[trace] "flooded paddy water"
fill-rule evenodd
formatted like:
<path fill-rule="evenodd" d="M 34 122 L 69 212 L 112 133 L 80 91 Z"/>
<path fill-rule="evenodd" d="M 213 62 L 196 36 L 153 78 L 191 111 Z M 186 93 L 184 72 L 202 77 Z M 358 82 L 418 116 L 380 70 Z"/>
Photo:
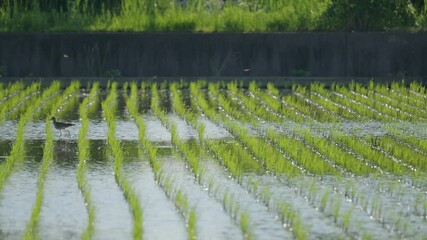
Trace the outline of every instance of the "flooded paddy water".
<path fill-rule="evenodd" d="M 311 87 L 294 86 L 291 91 L 278 89 L 271 85 L 264 89 L 259 89 L 254 81 L 247 90 L 236 84 L 215 84 L 201 81 L 183 84 L 130 83 L 122 87 L 113 82 L 106 90 L 95 84 L 89 89 L 82 89 L 78 83 L 60 87 L 53 84 L 48 87 L 11 85 L 0 89 L 1 103 L 0 110 L 0 239 L 204 239 L 424 239 L 427 235 L 427 127 L 427 94 L 424 87 L 415 83 L 405 86 L 399 84 L 335 86 L 329 90 L 315 83 Z M 74 125 L 62 130 L 56 129 L 50 120 L 51 116 Z"/>

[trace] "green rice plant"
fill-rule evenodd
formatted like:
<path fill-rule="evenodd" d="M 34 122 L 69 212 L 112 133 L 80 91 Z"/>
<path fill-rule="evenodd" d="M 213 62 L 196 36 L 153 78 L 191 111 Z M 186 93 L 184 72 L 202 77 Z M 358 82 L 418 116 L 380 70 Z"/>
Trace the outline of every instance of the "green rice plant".
<path fill-rule="evenodd" d="M 413 116 L 402 110 L 393 106 L 393 104 L 387 103 L 382 102 L 384 101 L 380 101 L 384 98 L 379 97 L 374 93 L 369 94 L 369 90 L 364 87 L 360 84 L 356 83 L 356 86 L 355 91 L 351 91 L 349 92 L 353 95 L 353 99 L 354 99 L 359 102 L 366 104 L 366 105 L 371 107 L 381 113 L 398 119 L 407 120 L 413 120 Z"/>
<path fill-rule="evenodd" d="M 238 124 L 229 123 L 225 127 L 230 131 L 236 136 L 249 148 L 251 148 L 253 154 L 256 154 L 256 157 L 261 159 L 264 165 L 268 169 L 280 173 L 285 173 L 290 175 L 294 174 L 300 171 L 291 164 L 288 160 L 284 159 L 282 155 L 276 151 L 270 151 L 268 150 L 272 150 L 271 146 L 267 142 L 259 141 L 255 138 L 248 137 L 247 132 L 244 128 L 239 127 Z M 202 109 L 206 116 L 215 122 L 219 122 L 220 117 L 213 111 L 209 110 L 209 105 L 199 105 Z M 202 96 L 198 93 L 196 89 L 193 89 L 193 93 L 198 102 L 203 102 Z M 269 155 L 264 154 L 268 151 L 269 151 Z"/>
<path fill-rule="evenodd" d="M 342 222 L 344 230 L 345 230 L 347 234 L 348 233 L 350 225 L 351 220 L 351 216 L 353 211 L 352 209 L 348 210 L 344 213 L 343 218 L 343 222 Z"/>
<path fill-rule="evenodd" d="M 321 105 L 321 106 L 326 108 L 335 113 L 338 115 L 350 120 L 368 120 L 362 116 L 351 109 L 339 103 L 335 102 L 331 100 L 332 96 L 331 92 L 326 89 L 324 84 L 318 83 L 314 83 L 310 84 L 310 99 Z"/>
<path fill-rule="evenodd" d="M 2 88 L 0 92 L 0 103 L 3 103 L 8 99 L 17 94 L 25 88 L 25 86 L 23 83 L 23 81 L 16 81 L 12 83 L 9 83 L 7 87 L 2 83 L 1 82 Z"/>
<path fill-rule="evenodd" d="M 229 97 L 228 97 L 216 89 L 212 83 L 209 83 L 209 91 L 210 97 L 212 102 L 217 102 L 219 108 L 224 111 L 228 113 L 231 116 L 243 122 L 250 122 L 255 124 L 258 121 L 244 111 L 239 111 L 239 105 Z"/>
<path fill-rule="evenodd" d="M 311 99 L 311 94 L 307 87 L 299 85 L 293 85 L 292 88 L 292 95 L 286 98 L 300 109 L 304 109 L 303 111 L 307 113 L 311 113 L 312 117 L 319 121 L 326 122 L 324 121 L 331 122 L 338 122 L 342 121 L 342 117 L 335 112 L 328 109 L 320 105 L 316 102 Z"/>
<path fill-rule="evenodd" d="M 95 83 L 91 89 L 90 93 L 88 97 L 84 99 L 80 105 L 80 116 L 82 125 L 79 132 L 78 143 L 78 154 L 79 162 L 77 170 L 77 180 L 78 186 L 83 196 L 88 214 L 88 223 L 86 227 L 81 236 L 82 239 L 91 239 L 93 235 L 94 231 L 95 208 L 91 199 L 90 189 L 89 189 L 86 177 L 86 173 L 87 169 L 86 162 L 89 158 L 89 142 L 86 136 L 89 128 L 88 109 L 94 98 L 97 90 L 100 84 Z"/>
<path fill-rule="evenodd" d="M 35 111 L 33 118 L 36 119 L 41 119 L 48 118 L 49 111 L 50 111 L 53 105 L 59 101 L 62 95 L 60 90 L 61 84 L 59 81 L 54 81 L 49 88 L 43 90 L 43 92 L 41 98 L 42 98 L 42 102 L 37 108 Z"/>
<path fill-rule="evenodd" d="M 151 109 L 157 116 L 161 121 L 164 126 L 167 127 L 170 125 L 169 120 L 166 116 L 164 109 L 161 109 L 160 104 L 159 106 L 160 100 L 157 84 L 155 83 L 151 85 L 151 92 L 152 96 L 151 103 Z"/>
<path fill-rule="evenodd" d="M 273 96 L 273 94 L 269 94 L 268 92 L 262 91 L 259 89 L 255 81 L 252 81 L 249 86 L 249 90 L 252 96 L 258 101 L 262 102 L 270 109 L 280 116 L 282 116 L 286 119 L 289 119 L 297 122 L 301 122 L 306 120 L 307 116 L 302 115 L 301 113 L 289 106 L 278 97 L 278 91 L 271 82 L 267 84 L 269 89 L 273 89 L 273 92 L 277 92 L 276 96 Z M 271 90 L 266 90 L 269 91 Z"/>
<path fill-rule="evenodd" d="M 393 126 L 390 126 L 386 127 L 387 132 L 395 141 L 408 147 L 419 153 L 421 153 L 425 155 L 427 152 L 427 140 L 421 138 L 414 135 L 415 133 L 403 131 L 403 130 L 398 128 L 398 127 Z"/>
<path fill-rule="evenodd" d="M 404 166 L 390 159 L 380 151 L 373 149 L 371 145 L 367 142 L 355 136 L 347 136 L 338 133 L 334 133 L 330 135 L 334 141 L 340 144 L 342 144 L 348 147 L 361 156 L 380 168 L 381 169 L 397 175 L 403 174 L 409 170 Z"/>
<path fill-rule="evenodd" d="M 190 239 L 192 240 L 197 239 L 197 224 L 196 226 L 197 221 L 197 217 L 196 212 L 194 208 L 192 208 L 189 213 L 188 221 L 187 221 L 188 226 L 189 238 Z"/>
<path fill-rule="evenodd" d="M 15 166 L 24 160 L 25 152 L 24 128 L 29 121 L 30 121 L 33 115 L 33 109 L 37 107 L 41 103 L 41 99 L 39 95 L 29 106 L 28 106 L 26 110 L 20 117 L 17 128 L 17 132 L 15 140 L 12 145 L 11 151 L 4 164 L 0 165 L 0 191 L 3 189 L 4 185 L 11 174 Z"/>
<path fill-rule="evenodd" d="M 339 213 L 341 206 L 341 200 L 340 198 L 336 198 L 333 203 L 333 213 L 332 213 L 334 220 L 335 223 L 337 223 L 339 215 Z"/>
<path fill-rule="evenodd" d="M 154 102 L 159 100 L 157 96 L 157 89 L 152 90 L 153 94 L 152 105 L 156 107 L 154 111 L 164 125 L 171 130 L 171 141 L 177 148 L 182 154 L 191 168 L 194 175 L 199 183 L 203 177 L 203 171 L 200 166 L 199 160 L 197 155 L 198 147 L 197 145 L 191 145 L 180 139 L 178 135 L 176 124 L 171 123 L 166 117 L 163 110 L 159 106 L 159 102 Z M 177 86 L 173 85 L 171 90 L 174 91 L 176 97 L 173 103 L 177 106 L 176 111 L 185 112 L 185 110 L 181 104 L 178 105 L 176 101 L 178 101 L 179 97 L 178 92 L 173 89 Z"/>
<path fill-rule="evenodd" d="M 427 199 L 424 199 L 423 204 L 423 218 L 425 222 L 427 219 Z"/>
<path fill-rule="evenodd" d="M 412 101 L 411 102 L 412 98 L 406 98 L 402 97 L 399 93 L 391 93 L 388 87 L 384 84 L 377 84 L 372 87 L 368 89 L 367 96 L 385 105 L 390 106 L 394 108 L 409 119 L 416 121 L 427 118 L 427 112 L 422 108 L 421 104 L 418 105 L 419 101 Z M 373 86 L 373 81 L 372 84 Z"/>
<path fill-rule="evenodd" d="M 38 82 L 34 82 L 29 86 L 22 91 L 20 91 L 9 98 L 1 104 L 0 111 L 0 120 L 4 120 L 8 114 L 7 118 L 12 119 L 18 117 L 24 113 L 28 106 L 32 104 L 32 101 L 30 101 L 33 97 L 37 97 L 39 93 L 41 84 Z"/>
<path fill-rule="evenodd" d="M 371 107 L 367 105 L 357 101 L 353 99 L 349 89 L 339 84 L 333 84 L 331 87 L 332 92 L 331 96 L 333 101 L 339 103 L 363 116 L 365 116 L 371 119 L 373 119 L 383 121 L 391 121 L 394 119 L 393 118 L 387 115 L 383 114 L 379 114 L 379 112 Z"/>
<path fill-rule="evenodd" d="M 246 96 L 241 89 L 237 87 L 237 82 L 231 82 L 227 84 L 228 93 L 232 96 L 231 97 L 232 100 L 238 98 L 241 102 L 241 108 L 246 108 L 246 110 L 252 114 L 248 114 L 251 116 L 255 116 L 254 115 L 261 119 L 265 119 L 264 120 L 278 123 L 283 121 L 283 118 L 281 118 L 277 115 L 273 113 L 259 102 L 257 99 L 250 97 Z"/>
<path fill-rule="evenodd" d="M 55 99 L 55 101 L 50 108 L 50 113 L 48 114 L 49 118 L 53 116 L 60 117 L 66 116 L 72 113 L 76 109 L 74 109 L 77 105 L 78 101 L 77 94 L 80 90 L 80 82 L 78 81 L 73 81 L 63 92 L 61 96 L 57 99 Z M 74 99 L 71 102 L 70 99 Z"/>
<path fill-rule="evenodd" d="M 171 201 L 173 201 L 175 206 L 180 213 L 185 219 L 187 229 L 188 233 L 188 239 L 191 240 L 197 239 L 197 216 L 195 207 L 190 207 L 190 205 L 187 194 L 182 190 L 174 185 L 174 180 L 169 176 L 164 176 L 163 174 L 159 174 L 160 178 L 157 179 L 160 186 L 163 188 L 166 195 Z"/>
<path fill-rule="evenodd" d="M 308 171 L 315 174 L 337 174 L 340 172 L 329 163 L 323 159 L 309 148 L 302 142 L 296 139 L 286 135 L 279 135 L 276 131 L 268 130 L 266 136 L 278 147 L 283 151 L 289 155 L 295 161 L 297 161 Z"/>
<path fill-rule="evenodd" d="M 240 144 L 232 144 L 221 141 L 209 140 L 204 139 L 204 145 L 208 152 L 214 155 L 214 157 L 218 158 L 235 179 L 244 187 L 240 177 L 243 171 L 250 165 L 249 163 L 253 162 L 253 165 L 259 168 L 259 164 L 254 160 Z M 226 212 L 231 212 L 235 221 L 238 215 L 235 213 L 240 209 L 234 204 L 233 195 L 226 192 L 222 198 L 222 203 Z M 268 188 L 262 188 L 263 190 L 259 192 L 256 184 L 248 184 L 250 185 L 245 187 L 254 195 L 262 197 L 264 203 L 269 206 L 271 194 Z M 295 221 L 293 225 L 294 232 L 298 239 L 306 239 L 305 228 L 301 222 L 302 221 Z M 241 218 L 240 225 L 245 236 L 245 221 L 247 220 Z M 247 168 L 252 172 L 259 172 L 254 168 Z M 180 104 L 179 99 L 174 103 Z M 197 127 L 197 122 L 192 125 Z M 186 118 L 185 112 L 182 117 Z M 211 185 L 209 189 L 213 188 Z"/>
<path fill-rule="evenodd" d="M 407 166 L 409 168 L 414 168 L 426 172 L 427 170 L 427 165 L 425 162 L 426 155 L 413 150 L 409 147 L 404 145 L 397 142 L 393 139 L 387 136 L 383 136 L 385 137 L 377 138 L 367 137 L 367 142 L 374 142 L 376 148 L 380 148 L 401 160 L 403 165 Z"/>
<path fill-rule="evenodd" d="M 128 109 L 130 114 L 134 120 L 137 125 L 139 130 L 138 133 L 139 141 L 144 149 L 148 155 L 151 166 L 157 179 L 159 176 L 160 163 L 157 160 L 157 146 L 154 145 L 147 139 L 145 129 L 146 131 L 146 127 L 142 117 L 138 114 L 138 88 L 136 83 L 132 82 L 130 86 L 131 90 L 130 97 L 126 101 L 126 106 Z"/>
<path fill-rule="evenodd" d="M 295 238 L 301 240 L 307 239 L 307 228 L 302 222 L 299 214 L 293 210 L 292 206 L 288 203 L 283 200 L 281 200 L 277 203 L 279 212 L 279 216 L 284 224 L 285 228 L 289 228 L 292 232 Z"/>
<path fill-rule="evenodd" d="M 330 193 L 330 190 L 328 189 L 326 189 L 322 196 L 321 200 L 320 211 L 323 212 L 326 210 L 326 205 L 327 205 Z"/>
<path fill-rule="evenodd" d="M 350 154 L 345 150 L 338 146 L 333 142 L 329 141 L 329 138 L 320 137 L 316 137 L 308 130 L 301 132 L 300 135 L 305 142 L 316 148 L 316 150 L 324 154 L 331 159 L 337 164 L 343 167 L 347 170 L 358 175 L 365 175 L 376 172 L 376 169 L 373 168 L 355 157 L 354 155 Z"/>
<path fill-rule="evenodd" d="M 130 208 L 133 218 L 133 239 L 142 239 L 142 210 L 138 196 L 135 193 L 131 185 L 127 180 L 122 174 L 122 164 L 124 160 L 123 153 L 120 143 L 115 137 L 115 132 L 116 128 L 115 121 L 115 111 L 117 108 L 117 82 L 113 82 L 111 85 L 110 92 L 108 96 L 102 103 L 102 108 L 104 112 L 105 117 L 107 121 L 108 128 L 108 132 L 107 141 L 109 145 L 112 155 L 114 159 L 114 173 L 116 181 L 119 186 L 122 190 L 126 199 L 130 206 Z"/>
<path fill-rule="evenodd" d="M 249 217 L 249 213 L 245 212 L 242 212 L 240 215 L 240 226 L 243 233 L 243 238 L 249 240 L 254 239 L 254 236 L 252 232 L 252 227 L 250 224 Z"/>
<path fill-rule="evenodd" d="M 43 160 L 40 171 L 38 177 L 36 198 L 31 215 L 31 217 L 26 227 L 24 235 L 24 239 L 38 239 L 37 234 L 37 226 L 40 214 L 43 201 L 44 192 L 44 185 L 47 174 L 50 166 L 53 160 L 53 135 L 50 124 L 50 119 L 46 119 L 46 129 L 45 127 L 46 134 L 46 138 L 45 143 L 43 149 Z"/>

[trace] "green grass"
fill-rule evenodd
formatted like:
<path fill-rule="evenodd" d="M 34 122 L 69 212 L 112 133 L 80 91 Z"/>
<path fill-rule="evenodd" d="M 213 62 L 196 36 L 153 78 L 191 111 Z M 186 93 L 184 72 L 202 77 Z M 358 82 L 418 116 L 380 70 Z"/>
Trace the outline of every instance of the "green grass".
<path fill-rule="evenodd" d="M 139 31 L 158 31 L 163 32 L 168 31 L 191 32 L 220 32 L 291 31 L 305 31 L 315 29 L 318 25 L 318 20 L 326 9 L 330 0 L 313 1 L 305 0 L 301 1 L 295 0 L 260 1 L 244 0 L 239 3 L 229 2 L 223 5 L 221 1 L 188 0 L 186 6 L 181 6 L 178 1 L 152 0 L 139 1 L 135 0 L 125 0 L 116 7 L 109 7 L 107 3 L 96 8 L 86 1 L 67 1 L 68 11 L 60 10 L 48 10 L 39 5 L 37 1 L 33 1 L 31 7 L 25 7 L 17 2 L 12 6 L 7 0 L 0 9 L 0 31 L 6 32 L 21 31 Z"/>

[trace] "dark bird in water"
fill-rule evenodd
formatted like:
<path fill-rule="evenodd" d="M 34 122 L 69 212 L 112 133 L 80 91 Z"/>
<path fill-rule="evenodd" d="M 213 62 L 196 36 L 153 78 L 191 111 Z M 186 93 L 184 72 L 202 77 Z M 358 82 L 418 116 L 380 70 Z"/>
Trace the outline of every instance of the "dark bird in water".
<path fill-rule="evenodd" d="M 76 124 L 68 123 L 60 122 L 56 121 L 56 119 L 57 118 L 53 117 L 51 119 L 55 128 L 56 129 L 60 130 L 60 137 L 62 133 L 61 130 L 65 129 L 71 126 L 75 125 Z"/>

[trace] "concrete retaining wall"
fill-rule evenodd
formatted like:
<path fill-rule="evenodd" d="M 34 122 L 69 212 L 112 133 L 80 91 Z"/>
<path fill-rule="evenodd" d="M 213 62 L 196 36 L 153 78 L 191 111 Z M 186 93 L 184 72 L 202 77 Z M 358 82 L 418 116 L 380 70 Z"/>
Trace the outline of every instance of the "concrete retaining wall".
<path fill-rule="evenodd" d="M 10 34 L 2 33 L 0 37 L 0 75 L 11 77 L 84 77 L 120 76 L 125 77 L 255 77 L 288 76 L 341 77 L 418 77 L 425 78 L 427 74 L 427 33 L 259 33 L 255 34 L 235 33 L 192 34 L 188 33 L 14 33 Z"/>

